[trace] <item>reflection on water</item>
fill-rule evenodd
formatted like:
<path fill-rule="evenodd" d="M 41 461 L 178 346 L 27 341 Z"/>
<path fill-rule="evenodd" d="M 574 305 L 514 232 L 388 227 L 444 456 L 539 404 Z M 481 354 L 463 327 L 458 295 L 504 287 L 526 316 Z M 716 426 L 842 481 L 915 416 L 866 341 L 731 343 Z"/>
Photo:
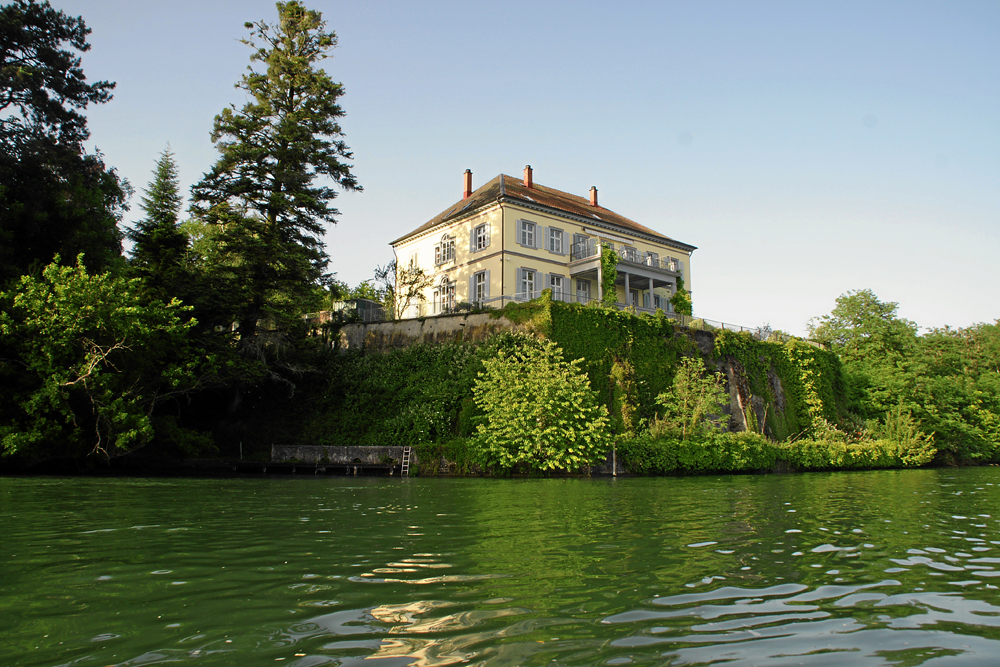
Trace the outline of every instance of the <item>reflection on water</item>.
<path fill-rule="evenodd" d="M 509 480 L 287 479 L 174 480 L 0 479 L 0 663 L 16 665 L 151 665 L 164 663 L 326 665 L 621 665 L 626 664 L 845 665 L 981 664 L 1000 654 L 1000 536 L 992 516 L 1000 516 L 996 469 L 654 479 Z"/>

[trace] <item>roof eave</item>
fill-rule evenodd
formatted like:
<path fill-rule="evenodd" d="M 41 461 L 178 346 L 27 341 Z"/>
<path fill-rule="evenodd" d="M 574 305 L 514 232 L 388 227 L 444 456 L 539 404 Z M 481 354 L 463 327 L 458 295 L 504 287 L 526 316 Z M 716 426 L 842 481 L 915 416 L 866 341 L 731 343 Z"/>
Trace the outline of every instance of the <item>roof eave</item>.
<path fill-rule="evenodd" d="M 445 225 L 449 225 L 468 217 L 471 217 L 498 203 L 500 197 L 495 199 L 485 200 L 480 204 L 474 207 L 458 212 L 454 216 L 444 219 L 432 227 L 422 231 L 416 230 L 389 243 L 390 246 L 394 247 L 408 240 L 419 237 L 431 234 Z"/>
<path fill-rule="evenodd" d="M 688 252 L 693 252 L 698 247 L 658 235 L 648 234 L 597 218 L 590 218 L 561 209 L 544 205 L 510 195 L 498 197 L 500 203 L 516 204 L 523 207 L 555 215 L 576 221 L 582 224 L 588 224 L 607 228 L 611 231 L 619 231 L 657 243 Z"/>

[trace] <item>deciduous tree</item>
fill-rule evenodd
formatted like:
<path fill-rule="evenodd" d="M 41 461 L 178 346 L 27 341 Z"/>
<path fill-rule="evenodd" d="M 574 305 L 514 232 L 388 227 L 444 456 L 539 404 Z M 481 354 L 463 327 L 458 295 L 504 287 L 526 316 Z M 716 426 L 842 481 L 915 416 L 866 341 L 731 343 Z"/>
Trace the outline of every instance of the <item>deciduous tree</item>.
<path fill-rule="evenodd" d="M 383 267 L 377 267 L 375 271 L 375 280 L 380 285 L 379 290 L 383 296 L 383 304 L 387 313 L 394 319 L 401 319 L 412 304 L 423 303 L 426 299 L 425 290 L 431 285 L 432 280 L 423 269 L 412 266 L 398 268 L 397 262 L 394 260 Z"/>
<path fill-rule="evenodd" d="M 81 18 L 72 18 L 43 2 L 17 0 L 0 8 L 0 283 L 49 263 L 57 252 L 72 257 L 83 251 L 91 269 L 104 268 L 121 255 L 121 236 L 118 228 L 130 191 L 130 185 L 104 164 L 101 153 L 87 154 L 83 144 L 90 137 L 83 112 L 89 105 L 108 102 L 115 84 L 105 81 L 88 83 L 81 67 L 80 53 L 90 50 L 86 39 L 90 32 Z"/>
<path fill-rule="evenodd" d="M 182 317 L 183 306 L 177 301 L 166 304 L 156 301 L 148 303 L 140 280 L 87 272 L 80 257 L 75 267 L 61 266 L 57 259 L 38 277 L 22 276 L 16 288 L 0 295 L 0 453 L 58 454 L 74 456 L 90 452 L 112 457 L 144 444 L 153 436 L 152 414 L 155 404 L 196 385 L 195 369 L 199 361 L 183 353 L 186 346 L 185 333 L 195 322 Z"/>
<path fill-rule="evenodd" d="M 846 293 L 837 298 L 835 307 L 830 314 L 815 318 L 808 325 L 813 339 L 826 344 L 840 356 L 849 379 L 854 388 L 858 411 L 866 418 L 879 418 L 899 402 L 900 396 L 911 396 L 913 376 L 910 368 L 917 343 L 917 324 L 897 316 L 897 303 L 880 301 L 872 291 L 865 289 Z"/>

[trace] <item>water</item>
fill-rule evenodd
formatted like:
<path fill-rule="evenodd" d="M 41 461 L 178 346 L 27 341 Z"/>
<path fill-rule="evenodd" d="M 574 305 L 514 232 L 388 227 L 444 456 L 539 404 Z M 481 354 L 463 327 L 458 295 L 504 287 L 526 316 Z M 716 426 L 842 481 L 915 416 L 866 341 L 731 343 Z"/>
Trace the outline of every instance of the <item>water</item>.
<path fill-rule="evenodd" d="M 1000 654 L 1000 497 L 1000 475 L 996 468 L 694 478 L 511 480 L 360 478 L 124 479 L 0 478 L 0 665 L 146 665 L 174 663 L 205 665 L 557 665 L 921 665 L 984 664 Z"/>

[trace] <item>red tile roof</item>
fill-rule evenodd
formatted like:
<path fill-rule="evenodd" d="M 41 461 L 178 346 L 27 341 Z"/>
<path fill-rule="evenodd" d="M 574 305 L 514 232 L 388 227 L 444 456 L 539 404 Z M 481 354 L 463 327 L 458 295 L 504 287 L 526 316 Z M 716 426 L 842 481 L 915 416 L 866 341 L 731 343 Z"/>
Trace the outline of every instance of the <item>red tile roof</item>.
<path fill-rule="evenodd" d="M 502 174 L 475 190 L 467 199 L 461 200 L 418 228 L 391 243 L 395 245 L 411 237 L 418 235 L 446 222 L 463 217 L 500 199 L 521 201 L 528 205 L 539 206 L 570 214 L 583 219 L 616 226 L 625 230 L 652 237 L 657 240 L 693 250 L 695 247 L 675 240 L 605 208 L 591 205 L 589 199 L 535 183 L 530 189 L 526 187 L 521 179 Z"/>

